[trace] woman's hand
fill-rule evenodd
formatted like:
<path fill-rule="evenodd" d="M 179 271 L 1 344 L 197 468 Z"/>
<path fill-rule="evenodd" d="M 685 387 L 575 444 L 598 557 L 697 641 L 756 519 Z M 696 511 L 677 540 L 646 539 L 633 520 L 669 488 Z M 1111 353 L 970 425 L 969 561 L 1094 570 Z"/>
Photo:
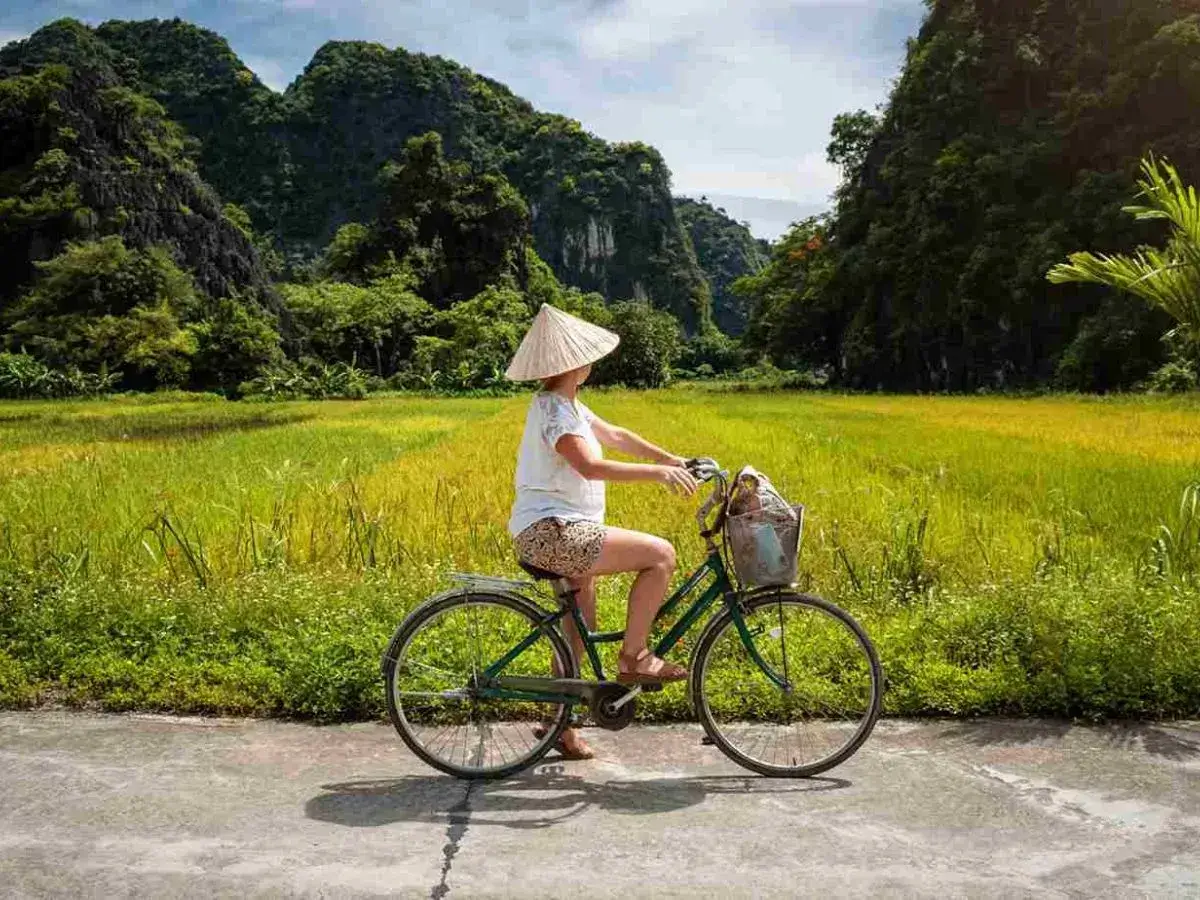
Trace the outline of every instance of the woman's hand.
<path fill-rule="evenodd" d="M 670 489 L 683 496 L 691 496 L 697 490 L 697 482 L 690 472 L 683 465 L 683 461 L 678 465 L 664 465 L 657 467 L 660 474 L 658 480 Z"/>

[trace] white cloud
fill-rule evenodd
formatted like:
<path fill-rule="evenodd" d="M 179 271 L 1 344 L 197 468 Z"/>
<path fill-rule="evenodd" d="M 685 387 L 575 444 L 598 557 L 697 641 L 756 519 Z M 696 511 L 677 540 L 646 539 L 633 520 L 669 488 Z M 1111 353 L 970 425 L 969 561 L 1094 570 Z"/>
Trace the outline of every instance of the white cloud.
<path fill-rule="evenodd" d="M 3 46 L 9 43 L 23 39 L 29 36 L 28 33 L 0 30 L 0 46 Z"/>
<path fill-rule="evenodd" d="M 903 35 L 895 35 L 895 47 L 871 47 L 881 13 L 911 7 L 914 27 L 920 12 L 919 4 L 874 3 L 840 0 L 745 0 L 737 5 L 719 0 L 639 0 L 616 6 L 581 29 L 578 45 L 583 56 L 607 72 L 623 72 L 632 91 L 577 98 L 575 115 L 606 138 L 644 140 L 660 149 L 674 172 L 676 191 L 692 194 L 715 192 L 784 199 L 806 204 L 823 204 L 838 182 L 838 172 L 823 158 L 833 117 L 842 111 L 876 106 L 886 96 L 887 76 L 897 70 L 903 53 Z"/>
<path fill-rule="evenodd" d="M 246 66 L 267 86 L 278 92 L 284 91 L 292 79 L 284 65 L 277 60 L 271 58 L 249 55 L 240 57 Z"/>
<path fill-rule="evenodd" d="M 439 4 L 412 0 L 189 0 L 163 0 L 173 11 L 228 37 L 250 68 L 272 88 L 284 89 L 326 40 L 366 40 L 447 57 L 502 82 L 540 109 L 570 116 L 607 141 L 642 140 L 660 149 L 672 171 L 677 193 L 742 195 L 824 207 L 839 175 L 823 158 L 834 115 L 881 102 L 904 57 L 904 40 L 915 32 L 925 8 L 923 0 L 443 0 Z M 146 0 L 31 0 L 24 19 L 5 21 L 9 29 L 55 18 L 67 7 L 88 6 L 88 20 L 146 17 Z M 22 36 L 0 30 L 0 40 Z"/>

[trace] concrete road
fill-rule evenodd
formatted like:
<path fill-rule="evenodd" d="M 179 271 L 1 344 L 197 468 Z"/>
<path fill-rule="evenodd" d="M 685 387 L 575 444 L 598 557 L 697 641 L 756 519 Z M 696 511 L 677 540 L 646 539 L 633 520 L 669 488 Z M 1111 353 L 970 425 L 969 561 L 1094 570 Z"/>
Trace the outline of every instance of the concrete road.
<path fill-rule="evenodd" d="M 633 727 L 621 733 L 587 732 L 601 758 L 588 764 L 547 762 L 517 780 L 469 786 L 424 768 L 383 724 L 320 727 L 278 722 L 43 712 L 0 714 L 0 895 L 7 897 L 346 896 L 461 897 L 608 897 L 641 900 L 663 896 L 1072 896 L 1200 896 L 1200 725 L 1083 728 L 1048 722 L 884 723 L 861 752 L 826 778 L 794 783 L 746 775 L 701 741 L 699 726 Z"/>

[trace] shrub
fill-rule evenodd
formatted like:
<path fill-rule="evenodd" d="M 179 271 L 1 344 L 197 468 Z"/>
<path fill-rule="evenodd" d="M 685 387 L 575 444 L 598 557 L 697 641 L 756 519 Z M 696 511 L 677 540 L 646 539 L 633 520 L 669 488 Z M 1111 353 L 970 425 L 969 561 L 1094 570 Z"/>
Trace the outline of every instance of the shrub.
<path fill-rule="evenodd" d="M 128 249 L 119 237 L 111 236 L 99 240 L 69 245 L 61 255 L 37 265 L 40 273 L 35 285 L 3 315 L 9 326 L 8 345 L 25 348 L 52 368 L 78 368 L 91 371 L 121 372 L 124 387 L 146 389 L 183 384 L 190 370 L 190 360 L 196 349 L 195 338 L 182 328 L 181 317 L 198 309 L 199 301 L 190 276 L 178 268 L 167 248 Z"/>
<path fill-rule="evenodd" d="M 288 361 L 269 366 L 260 375 L 239 385 L 239 394 L 249 399 L 272 400 L 312 399 L 363 399 L 372 391 L 380 388 L 383 383 L 370 374 L 345 363 L 338 362 L 327 364 L 319 360 L 308 358 L 299 363 Z"/>
<path fill-rule="evenodd" d="M 0 353 L 0 399 L 45 399 L 76 396 L 90 396 L 104 393 L 112 389 L 120 377 L 119 373 L 86 373 L 73 368 L 62 371 L 51 369 L 30 355 L 23 353 Z"/>
<path fill-rule="evenodd" d="M 1198 378 L 1196 366 L 1193 362 L 1182 359 L 1176 359 L 1170 361 L 1152 373 L 1146 383 L 1146 389 L 1153 393 L 1182 393 L 1196 390 L 1200 385 L 1200 378 Z"/>
<path fill-rule="evenodd" d="M 617 302 L 608 307 L 608 322 L 602 323 L 620 336 L 621 342 L 616 351 L 596 364 L 593 384 L 622 384 L 633 387 L 654 388 L 664 386 L 670 379 L 671 368 L 681 354 L 681 327 L 677 319 L 670 313 L 641 302 Z"/>
<path fill-rule="evenodd" d="M 270 318 L 255 306 L 241 302 L 235 298 L 217 300 L 211 313 L 203 320 L 188 327 L 196 342 L 196 351 L 192 361 L 191 386 L 201 389 L 215 388 L 226 391 L 234 390 L 242 382 L 253 378 L 266 367 L 282 363 L 283 356 L 280 346 L 280 336 Z"/>

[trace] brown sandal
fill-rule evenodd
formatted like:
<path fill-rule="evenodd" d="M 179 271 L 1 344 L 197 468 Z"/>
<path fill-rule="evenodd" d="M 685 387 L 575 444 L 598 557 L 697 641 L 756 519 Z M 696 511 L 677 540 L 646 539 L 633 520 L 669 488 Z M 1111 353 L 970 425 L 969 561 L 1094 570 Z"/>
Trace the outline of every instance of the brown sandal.
<path fill-rule="evenodd" d="M 617 681 L 622 684 L 658 684 L 666 682 L 680 681 L 688 679 L 687 669 L 652 655 L 646 647 L 633 656 L 621 653 L 619 657 Z"/>

